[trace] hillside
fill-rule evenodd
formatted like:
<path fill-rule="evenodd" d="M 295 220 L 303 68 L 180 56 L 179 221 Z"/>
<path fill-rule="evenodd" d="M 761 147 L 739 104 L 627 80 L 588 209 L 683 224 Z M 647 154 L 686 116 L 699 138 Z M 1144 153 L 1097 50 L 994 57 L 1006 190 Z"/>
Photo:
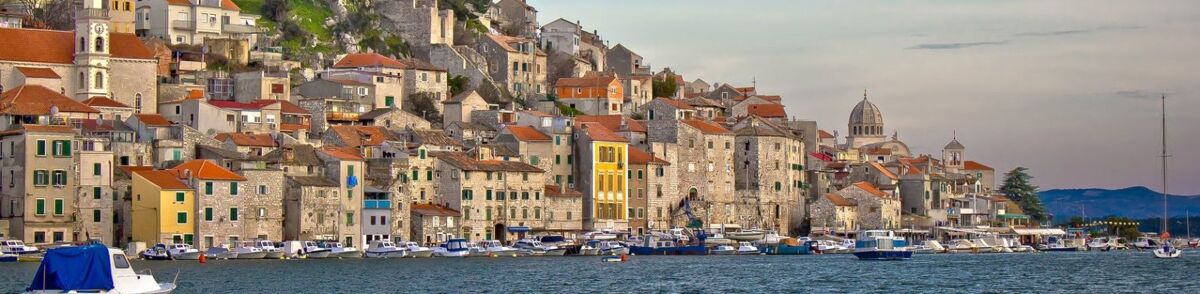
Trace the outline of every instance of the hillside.
<path fill-rule="evenodd" d="M 1085 212 L 1087 217 L 1091 218 L 1112 215 L 1127 217 L 1136 219 L 1161 217 L 1162 211 L 1162 199 L 1160 193 L 1140 186 L 1115 190 L 1101 189 L 1059 189 L 1042 191 L 1039 194 L 1049 213 L 1059 220 L 1065 219 L 1073 216 L 1081 216 L 1081 212 Z M 1194 214 L 1200 214 L 1200 195 L 1172 195 L 1169 199 L 1169 213 L 1172 217 L 1185 215 L 1189 210 Z"/>

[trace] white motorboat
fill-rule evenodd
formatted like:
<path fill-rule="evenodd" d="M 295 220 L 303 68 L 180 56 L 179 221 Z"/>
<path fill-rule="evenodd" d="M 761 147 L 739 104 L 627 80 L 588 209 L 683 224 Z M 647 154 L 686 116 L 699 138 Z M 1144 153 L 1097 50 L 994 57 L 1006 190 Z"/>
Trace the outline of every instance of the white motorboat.
<path fill-rule="evenodd" d="M 218 259 L 233 259 L 237 257 L 235 252 L 224 247 L 211 247 L 202 252 L 207 258 Z"/>
<path fill-rule="evenodd" d="M 262 259 L 266 257 L 267 254 L 268 253 L 261 248 L 257 247 L 257 242 L 253 241 L 243 241 L 237 247 L 232 250 L 236 259 Z"/>
<path fill-rule="evenodd" d="M 159 243 L 152 247 L 145 250 L 146 251 L 141 252 L 140 257 L 144 260 L 170 260 L 171 258 L 166 245 Z"/>
<path fill-rule="evenodd" d="M 176 289 L 175 283 L 158 283 L 152 274 L 137 274 L 123 251 L 106 247 L 102 245 L 88 245 L 89 246 L 55 248 L 47 251 L 26 293 L 170 293 Z M 103 273 L 108 275 L 96 274 Z"/>
<path fill-rule="evenodd" d="M 470 256 L 469 243 L 464 239 L 450 239 L 443 243 L 433 249 L 434 256 L 441 257 L 466 257 Z"/>
<path fill-rule="evenodd" d="M 7 240 L 0 240 L 0 252 L 7 254 L 15 255 L 34 254 L 39 252 L 39 248 L 32 246 L 28 246 L 24 244 L 22 240 L 15 240 L 9 239 Z"/>
<path fill-rule="evenodd" d="M 469 244 L 469 256 L 472 257 L 486 257 L 490 255 L 485 247 L 481 246 L 478 244 Z"/>
<path fill-rule="evenodd" d="M 371 243 L 365 251 L 365 257 L 370 258 L 404 258 L 407 254 L 407 250 L 401 247 L 397 247 L 394 242 L 386 240 L 376 240 Z"/>
<path fill-rule="evenodd" d="M 519 250 L 515 248 L 504 246 L 500 241 L 496 240 L 485 240 L 479 242 L 479 245 L 487 250 L 488 254 L 492 256 L 510 256 L 514 257 L 519 254 Z"/>
<path fill-rule="evenodd" d="M 402 242 L 400 246 L 406 248 L 410 257 L 419 258 L 429 257 L 433 256 L 433 252 L 430 248 L 421 246 L 415 242 L 411 241 Z"/>
<path fill-rule="evenodd" d="M 974 243 L 970 240 L 966 239 L 956 239 L 950 241 L 947 247 L 947 251 L 951 253 L 978 253 L 983 249 Z"/>
<path fill-rule="evenodd" d="M 281 248 L 277 248 L 273 242 L 266 240 L 256 240 L 255 243 L 255 247 L 261 249 L 265 254 L 264 258 L 269 259 L 279 259 L 283 257 L 284 253 Z"/>
<path fill-rule="evenodd" d="M 594 231 L 583 234 L 584 239 L 589 240 L 598 240 L 602 241 L 615 240 L 617 239 L 617 235 L 612 233 L 600 231 Z"/>
<path fill-rule="evenodd" d="M 742 231 L 726 231 L 724 234 L 726 238 L 737 241 L 756 241 L 764 239 L 766 233 L 760 230 L 744 230 Z"/>
<path fill-rule="evenodd" d="M 167 251 L 171 259 L 180 260 L 198 260 L 201 253 L 198 249 L 193 248 L 190 244 L 172 244 L 167 246 Z"/>
<path fill-rule="evenodd" d="M 981 253 L 998 253 L 1003 252 L 1006 247 L 999 245 L 989 238 L 987 239 L 982 238 L 978 239 L 972 239 L 971 242 L 978 246 L 980 250 L 978 251 Z"/>
<path fill-rule="evenodd" d="M 856 247 L 855 240 L 851 239 L 844 239 L 838 247 L 836 253 L 841 254 L 846 254 L 853 253 Z"/>
<path fill-rule="evenodd" d="M 319 259 L 331 257 L 333 253 L 331 249 L 327 248 L 320 247 L 317 242 L 311 241 L 303 241 L 303 248 L 301 252 L 306 258 L 314 258 Z"/>
<path fill-rule="evenodd" d="M 566 249 L 553 246 L 544 245 L 540 241 L 529 239 L 522 239 L 517 242 L 515 247 L 520 251 L 522 255 L 533 256 L 561 256 L 565 254 Z"/>
<path fill-rule="evenodd" d="M 347 247 L 339 242 L 331 241 L 323 242 L 323 247 L 330 250 L 329 257 L 334 258 L 360 258 L 364 255 L 354 247 Z"/>
<path fill-rule="evenodd" d="M 729 245 L 720 245 L 710 250 L 710 255 L 734 255 L 738 253 L 737 248 Z"/>
<path fill-rule="evenodd" d="M 628 248 L 619 242 L 615 241 L 600 241 L 597 247 L 599 250 L 598 255 L 615 255 L 628 254 Z"/>
<path fill-rule="evenodd" d="M 1136 241 L 1132 245 L 1137 248 L 1145 250 L 1148 249 L 1159 249 L 1163 245 L 1159 241 L 1154 238 L 1146 237 L 1138 237 Z"/>
<path fill-rule="evenodd" d="M 1096 237 L 1087 243 L 1088 250 L 1093 251 L 1107 251 L 1115 248 L 1113 246 L 1111 243 L 1109 238 L 1105 237 Z"/>
<path fill-rule="evenodd" d="M 737 255 L 754 255 L 759 254 L 759 249 L 755 246 L 753 246 L 750 242 L 746 241 L 740 241 L 737 250 Z"/>
<path fill-rule="evenodd" d="M 588 256 L 592 256 L 599 255 L 600 251 L 599 247 L 601 241 L 594 240 L 590 240 L 581 245 L 579 255 Z"/>

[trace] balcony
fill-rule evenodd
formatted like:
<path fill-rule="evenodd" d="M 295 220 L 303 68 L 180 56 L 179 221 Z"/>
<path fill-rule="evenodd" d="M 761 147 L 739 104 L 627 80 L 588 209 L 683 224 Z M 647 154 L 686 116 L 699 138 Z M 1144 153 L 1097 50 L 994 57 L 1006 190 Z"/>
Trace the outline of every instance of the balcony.
<path fill-rule="evenodd" d="M 976 210 L 972 208 L 964 208 L 952 207 L 947 210 L 947 214 L 951 217 L 955 217 L 961 215 L 967 215 L 976 214 Z"/>
<path fill-rule="evenodd" d="M 391 200 L 364 200 L 363 209 L 391 209 Z"/>
<path fill-rule="evenodd" d="M 194 21 L 190 20 L 174 20 L 172 21 L 171 22 L 171 28 L 178 29 L 187 29 L 189 30 L 194 28 Z"/>
<path fill-rule="evenodd" d="M 105 19 L 109 19 L 109 11 L 104 9 L 92 8 L 83 9 L 77 10 L 75 14 L 76 18 L 85 17 Z"/>
<path fill-rule="evenodd" d="M 235 24 L 224 24 L 222 27 L 222 32 L 232 34 L 251 34 L 262 33 L 265 31 L 263 29 L 256 26 L 251 25 Z"/>

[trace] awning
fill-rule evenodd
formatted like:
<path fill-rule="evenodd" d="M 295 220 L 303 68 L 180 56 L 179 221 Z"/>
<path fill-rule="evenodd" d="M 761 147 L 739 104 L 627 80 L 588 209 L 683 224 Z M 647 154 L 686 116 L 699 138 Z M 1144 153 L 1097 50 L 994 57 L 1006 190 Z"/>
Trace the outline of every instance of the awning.
<path fill-rule="evenodd" d="M 530 228 L 526 226 L 514 226 L 512 227 L 507 227 L 507 231 L 515 233 L 519 233 L 526 232 L 530 231 Z"/>
<path fill-rule="evenodd" d="M 1013 228 L 1014 232 L 1018 235 L 1067 235 L 1062 229 L 1052 228 Z"/>

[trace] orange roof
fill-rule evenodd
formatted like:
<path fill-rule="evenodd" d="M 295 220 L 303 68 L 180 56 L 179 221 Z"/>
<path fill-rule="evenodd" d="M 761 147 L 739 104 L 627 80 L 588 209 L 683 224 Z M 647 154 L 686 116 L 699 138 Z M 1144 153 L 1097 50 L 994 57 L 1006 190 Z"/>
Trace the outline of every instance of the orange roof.
<path fill-rule="evenodd" d="M 653 100 L 660 100 L 667 104 L 679 109 L 686 109 L 689 110 L 695 108 L 683 101 L 665 97 L 658 97 Z"/>
<path fill-rule="evenodd" d="M 279 100 L 280 106 L 280 111 L 283 113 L 289 114 L 312 115 L 309 111 L 289 101 L 283 100 Z"/>
<path fill-rule="evenodd" d="M 641 148 L 630 147 L 628 150 L 628 160 L 630 164 L 644 164 L 669 165 L 670 163 L 663 159 L 656 157 L 654 157 L 649 153 L 640 149 Z"/>
<path fill-rule="evenodd" d="M 390 58 L 374 52 L 369 52 L 367 53 L 356 53 L 348 54 L 337 62 L 333 67 L 336 68 L 347 68 L 370 67 L 385 67 L 402 69 L 406 68 L 405 64 L 392 58 Z"/>
<path fill-rule="evenodd" d="M 974 161 L 966 160 L 968 161 L 964 161 L 964 170 L 992 170 L 994 169 L 990 167 L 980 163 Z"/>
<path fill-rule="evenodd" d="M 180 179 L 177 172 L 173 170 L 161 170 L 139 169 L 131 170 L 134 174 L 139 175 L 158 187 L 163 190 L 188 190 L 191 188 Z"/>
<path fill-rule="evenodd" d="M 221 7 L 226 10 L 240 10 L 240 7 L 237 5 L 231 0 L 222 0 L 222 2 Z"/>
<path fill-rule="evenodd" d="M 550 141 L 551 138 L 538 130 L 528 126 L 511 125 L 506 127 L 517 140 L 522 141 Z"/>
<path fill-rule="evenodd" d="M 786 119 L 787 115 L 783 105 L 779 104 L 775 104 L 754 104 L 749 106 L 747 110 L 747 114 L 767 118 L 777 118 L 782 117 Z"/>
<path fill-rule="evenodd" d="M 171 121 L 170 121 L 161 115 L 157 114 L 135 114 L 138 120 L 143 124 L 147 126 L 158 127 L 165 127 L 171 125 Z"/>
<path fill-rule="evenodd" d="M 39 78 L 56 79 L 60 79 L 61 77 L 51 69 L 47 68 L 15 67 L 23 75 L 28 78 Z"/>
<path fill-rule="evenodd" d="M 546 196 L 551 197 L 581 197 L 584 195 L 580 192 L 572 189 L 563 189 L 557 185 L 545 185 L 544 188 Z"/>
<path fill-rule="evenodd" d="M 587 129 L 587 136 L 593 141 L 622 142 L 628 142 L 627 139 L 615 133 L 602 125 L 598 123 L 578 123 L 579 126 Z"/>
<path fill-rule="evenodd" d="M 49 115 L 51 111 L 52 107 L 56 107 L 60 113 L 99 113 L 99 111 L 87 105 L 80 103 L 57 92 L 39 85 L 22 85 L 22 86 L 12 89 L 0 94 L 0 114 L 19 115 Z M 5 50 L 2 48 L 10 46 L 0 46 L 0 51 Z M 0 40 L 4 40 L 1 36 Z"/>
<path fill-rule="evenodd" d="M 617 80 L 615 76 L 592 76 L 591 77 L 567 78 L 559 78 L 554 85 L 557 87 L 607 87 Z"/>
<path fill-rule="evenodd" d="M 320 149 L 321 152 L 326 154 L 334 158 L 341 160 L 362 161 L 364 158 L 358 153 L 356 149 L 347 147 L 341 147 L 325 146 Z"/>
<path fill-rule="evenodd" d="M 582 115 L 574 117 L 577 123 L 598 123 L 611 130 L 617 131 L 621 131 L 621 125 L 623 121 L 630 131 L 643 133 L 647 132 L 646 126 L 642 123 L 622 115 L 617 114 L 615 115 Z"/>
<path fill-rule="evenodd" d="M 379 126 L 360 126 L 338 125 L 333 125 L 328 128 L 348 147 L 371 146 L 377 146 L 381 145 L 388 140 L 389 135 L 387 130 L 383 127 Z"/>
<path fill-rule="evenodd" d="M 457 211 L 444 206 L 431 204 L 412 204 L 410 207 L 410 213 L 419 215 L 424 216 L 458 216 L 461 214 Z"/>
<path fill-rule="evenodd" d="M 828 132 L 824 130 L 818 130 L 819 138 L 824 139 L 830 138 L 834 138 L 834 136 Z"/>
<path fill-rule="evenodd" d="M 233 133 L 220 133 L 213 138 L 224 143 L 228 139 L 232 139 L 233 143 L 238 146 L 270 147 L 276 147 L 276 141 L 268 134 L 255 134 Z"/>
<path fill-rule="evenodd" d="M 5 131 L 0 131 L 0 135 L 20 134 L 28 132 L 57 133 L 65 133 L 72 134 L 75 132 L 71 127 L 62 125 L 44 125 L 22 124 Z"/>
<path fill-rule="evenodd" d="M 869 164 L 876 169 L 885 176 L 889 178 L 889 179 L 896 180 L 898 179 L 897 175 L 892 172 L 891 171 L 880 164 L 876 162 L 870 162 Z"/>
<path fill-rule="evenodd" d="M 83 101 L 82 103 L 89 106 L 96 107 L 107 107 L 126 108 L 130 108 L 130 106 L 124 104 L 109 98 L 101 96 L 96 96 Z"/>
<path fill-rule="evenodd" d="M 714 123 L 702 120 L 696 119 L 688 119 L 686 120 L 682 120 L 682 122 L 690 126 L 699 130 L 703 133 L 708 134 L 732 134 L 728 130 L 721 126 Z"/>
<path fill-rule="evenodd" d="M 0 46 L 0 60 L 9 61 L 19 61 L 41 63 L 74 64 L 75 38 L 75 31 L 64 31 L 29 29 L 0 28 L 0 40 L 5 40 L 5 44 L 16 44 L 12 45 Z M 110 33 L 109 50 L 110 56 L 114 58 L 143 59 L 154 59 L 154 54 L 133 34 Z"/>
<path fill-rule="evenodd" d="M 245 178 L 209 160 L 196 159 L 187 161 L 178 165 L 171 169 L 177 172 L 190 171 L 195 179 L 208 180 L 233 181 L 245 181 Z"/>
<path fill-rule="evenodd" d="M 487 34 L 487 36 L 500 46 L 507 51 L 512 52 L 519 52 L 515 48 L 510 45 L 510 43 L 517 43 L 526 40 L 526 39 L 518 37 L 509 36 L 492 34 Z"/>
<path fill-rule="evenodd" d="M 830 193 L 823 196 L 836 206 L 856 206 L 855 203 L 837 194 Z"/>
<path fill-rule="evenodd" d="M 781 96 L 777 95 L 756 95 L 756 96 L 765 100 L 778 103 L 781 102 Z"/>
<path fill-rule="evenodd" d="M 167 0 L 168 4 L 171 5 L 191 6 L 191 2 L 188 0 Z"/>
<path fill-rule="evenodd" d="M 853 184 L 854 186 L 880 198 L 886 198 L 888 195 L 877 188 L 873 185 L 867 182 L 858 182 Z"/>
<path fill-rule="evenodd" d="M 189 89 L 186 99 L 203 99 L 205 94 L 203 89 L 191 89 L 190 91 Z"/>

